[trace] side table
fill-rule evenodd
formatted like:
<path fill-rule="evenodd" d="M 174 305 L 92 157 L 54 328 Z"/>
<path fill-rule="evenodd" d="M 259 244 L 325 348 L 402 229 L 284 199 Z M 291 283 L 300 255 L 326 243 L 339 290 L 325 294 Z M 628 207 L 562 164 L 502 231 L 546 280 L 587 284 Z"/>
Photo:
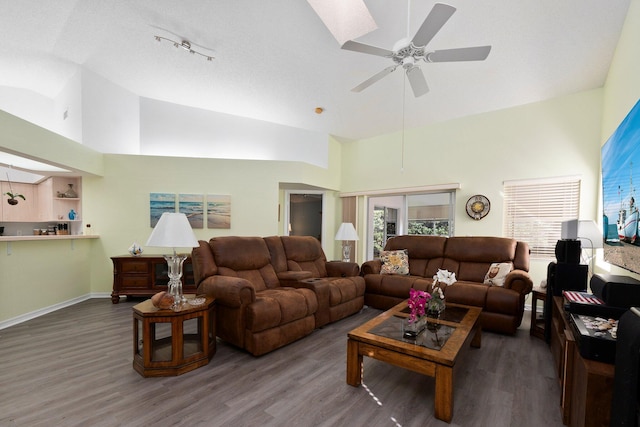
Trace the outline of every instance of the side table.
<path fill-rule="evenodd" d="M 544 311 L 545 303 L 547 297 L 546 292 L 541 289 L 533 289 L 532 293 L 531 310 L 530 335 L 538 338 L 545 339 L 545 316 L 550 315 Z M 538 317 L 537 309 L 538 301 L 542 302 L 543 309 L 543 313 L 542 317 Z"/>
<path fill-rule="evenodd" d="M 160 309 L 153 306 L 150 299 L 133 306 L 133 368 L 144 377 L 165 376 L 173 376 L 180 375 L 207 364 L 216 352 L 215 302 L 213 297 L 206 297 L 204 305 L 192 306 L 186 303 L 177 311 L 170 309 Z"/>

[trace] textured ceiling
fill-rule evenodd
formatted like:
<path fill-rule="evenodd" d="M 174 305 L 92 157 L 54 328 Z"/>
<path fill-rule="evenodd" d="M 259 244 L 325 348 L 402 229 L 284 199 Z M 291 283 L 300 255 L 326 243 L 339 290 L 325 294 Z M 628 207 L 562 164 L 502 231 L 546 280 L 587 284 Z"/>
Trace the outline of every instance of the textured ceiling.
<path fill-rule="evenodd" d="M 0 86 L 24 88 L 54 99 L 80 66 L 98 74 L 140 96 L 322 132 L 349 139 L 365 138 L 412 127 L 538 101 L 603 86 L 630 0 L 522 0 L 450 1 L 458 9 L 428 46 L 431 50 L 492 44 L 492 51 L 485 62 L 421 64 L 431 92 L 414 99 L 401 68 L 359 94 L 349 90 L 391 64 L 389 59 L 343 50 L 306 1 L 300 0 L 218 0 L 214 1 L 122 0 L 37 0 L 15 1 L 1 0 L 0 35 Z M 391 50 L 397 40 L 413 35 L 433 6 L 435 1 L 412 0 L 410 15 L 405 0 L 364 0 L 379 28 L 357 40 Z M 213 62 L 154 39 L 155 35 L 190 41 L 194 48 L 215 55 Z M 326 110 L 320 116 L 313 111 L 318 105 Z"/>

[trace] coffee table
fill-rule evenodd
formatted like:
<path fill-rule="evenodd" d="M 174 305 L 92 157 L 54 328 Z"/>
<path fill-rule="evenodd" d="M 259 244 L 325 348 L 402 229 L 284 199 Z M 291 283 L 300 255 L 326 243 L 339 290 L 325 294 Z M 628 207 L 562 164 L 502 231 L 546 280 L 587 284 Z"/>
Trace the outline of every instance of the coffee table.
<path fill-rule="evenodd" d="M 363 355 L 435 378 L 435 417 L 450 423 L 453 413 L 453 371 L 463 351 L 468 347 L 481 347 L 481 328 L 478 320 L 482 309 L 478 307 L 467 306 L 449 303 L 439 320 L 429 321 L 426 327 L 415 340 L 403 338 L 402 323 L 409 315 L 406 300 L 348 333 L 347 354 L 347 385 L 358 386 L 362 383 L 363 369 Z"/>

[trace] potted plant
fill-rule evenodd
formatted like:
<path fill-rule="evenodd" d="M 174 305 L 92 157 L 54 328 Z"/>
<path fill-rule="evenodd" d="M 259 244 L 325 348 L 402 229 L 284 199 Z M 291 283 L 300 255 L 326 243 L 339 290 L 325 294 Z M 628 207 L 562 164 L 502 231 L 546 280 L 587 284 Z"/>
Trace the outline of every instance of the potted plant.
<path fill-rule="evenodd" d="M 9 198 L 7 201 L 10 205 L 14 205 L 18 204 L 18 202 L 17 198 L 21 198 L 24 200 L 26 200 L 24 196 L 23 195 L 18 193 L 7 192 L 3 194 L 9 196 Z"/>

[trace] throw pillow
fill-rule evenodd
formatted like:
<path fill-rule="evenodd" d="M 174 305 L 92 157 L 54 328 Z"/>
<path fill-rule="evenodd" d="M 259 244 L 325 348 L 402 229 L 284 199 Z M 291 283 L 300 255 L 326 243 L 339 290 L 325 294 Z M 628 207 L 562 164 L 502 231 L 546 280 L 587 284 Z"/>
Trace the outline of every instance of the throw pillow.
<path fill-rule="evenodd" d="M 489 284 L 495 286 L 503 286 L 506 277 L 509 272 L 513 270 L 513 265 L 510 261 L 509 263 L 495 263 L 491 264 L 489 270 L 485 276 L 484 280 L 484 284 Z"/>
<path fill-rule="evenodd" d="M 405 275 L 409 275 L 409 267 L 407 250 L 395 250 L 391 251 L 382 251 L 380 256 L 382 263 L 381 271 L 380 274 Z"/>

